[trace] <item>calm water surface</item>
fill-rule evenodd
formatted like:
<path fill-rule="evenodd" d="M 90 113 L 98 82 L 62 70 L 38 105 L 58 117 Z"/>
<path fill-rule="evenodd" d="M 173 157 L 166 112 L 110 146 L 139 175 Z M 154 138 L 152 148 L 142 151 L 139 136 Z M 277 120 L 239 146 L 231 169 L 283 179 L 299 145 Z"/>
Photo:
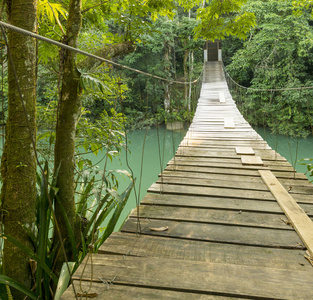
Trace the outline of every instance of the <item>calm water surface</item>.
<path fill-rule="evenodd" d="M 257 128 L 256 130 L 269 145 L 272 149 L 276 150 L 279 154 L 286 158 L 295 168 L 298 172 L 302 173 L 306 173 L 307 169 L 306 166 L 300 164 L 299 160 L 305 158 L 313 158 L 313 136 L 311 135 L 307 138 L 293 138 L 282 135 L 276 134 L 272 135 L 269 129 L 265 128 Z M 311 176 L 310 180 L 313 179 Z"/>

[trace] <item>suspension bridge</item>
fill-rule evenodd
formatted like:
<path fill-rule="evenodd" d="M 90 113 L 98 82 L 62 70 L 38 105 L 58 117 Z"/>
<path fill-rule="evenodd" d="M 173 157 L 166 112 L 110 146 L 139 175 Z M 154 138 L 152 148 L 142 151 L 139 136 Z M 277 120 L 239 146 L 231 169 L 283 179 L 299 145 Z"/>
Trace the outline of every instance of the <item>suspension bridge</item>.
<path fill-rule="evenodd" d="M 313 269 L 312 265 L 313 247 L 313 188 L 304 175 L 297 173 L 287 161 L 272 149 L 267 144 L 250 126 L 239 112 L 229 92 L 220 62 L 208 62 L 205 66 L 204 80 L 194 119 L 174 158 L 170 161 L 157 182 L 150 187 L 140 206 L 131 214 L 120 232 L 113 233 L 100 249 L 99 253 L 87 257 L 73 276 L 76 296 L 70 286 L 61 299 L 74 299 L 78 297 L 95 297 L 97 299 L 313 299 Z"/>

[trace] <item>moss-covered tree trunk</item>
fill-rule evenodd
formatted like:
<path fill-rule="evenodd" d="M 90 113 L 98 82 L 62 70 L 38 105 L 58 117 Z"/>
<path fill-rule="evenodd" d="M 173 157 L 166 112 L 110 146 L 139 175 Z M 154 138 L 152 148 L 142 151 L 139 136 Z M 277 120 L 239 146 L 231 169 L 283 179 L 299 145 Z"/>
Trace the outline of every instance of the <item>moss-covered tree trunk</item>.
<path fill-rule="evenodd" d="M 8 116 L 6 127 L 5 146 L 1 164 L 1 174 L 3 181 L 1 193 L 1 216 L 4 227 L 4 233 L 13 237 L 32 249 L 28 235 L 23 227 L 33 230 L 35 219 L 36 184 L 36 165 L 35 152 L 33 147 L 32 138 L 36 138 L 36 40 L 32 38 L 11 31 L 8 33 L 9 45 L 26 109 L 28 121 L 30 128 L 28 128 L 21 100 L 18 91 L 17 85 L 10 62 L 8 64 L 8 81 L 9 85 Z M 3 268 L 5 275 L 9 276 L 27 286 L 31 287 L 31 279 L 29 269 L 29 256 L 9 242 L 4 242 Z M 36 0 L 7 0 L 8 17 L 11 24 L 33 32 L 37 32 Z M 11 290 L 16 299 L 24 299 L 17 291 Z"/>
<path fill-rule="evenodd" d="M 69 51 L 65 51 L 61 60 L 63 60 L 63 72 L 61 93 L 59 101 L 59 109 L 57 126 L 56 131 L 55 156 L 55 170 L 59 169 L 57 180 L 57 188 L 59 188 L 58 196 L 60 200 L 60 204 L 57 201 L 55 205 L 56 215 L 62 238 L 65 242 L 65 247 L 69 260 L 71 260 L 71 254 L 69 240 L 69 233 L 65 225 L 64 219 L 60 205 L 63 207 L 74 232 L 76 232 L 77 223 L 75 211 L 74 188 L 74 171 L 75 163 L 74 159 L 75 149 L 75 141 L 76 127 L 81 109 L 81 104 L 79 92 L 79 88 L 80 74 L 76 67 L 75 57 L 76 58 L 75 52 Z M 67 30 L 67 34 L 65 42 L 72 47 L 77 47 L 77 40 L 81 26 L 81 0 L 71 0 L 69 6 L 69 10 Z M 61 267 L 61 264 L 64 259 L 64 253 L 60 252 L 57 270 Z M 55 233 L 55 239 L 60 238 Z"/>

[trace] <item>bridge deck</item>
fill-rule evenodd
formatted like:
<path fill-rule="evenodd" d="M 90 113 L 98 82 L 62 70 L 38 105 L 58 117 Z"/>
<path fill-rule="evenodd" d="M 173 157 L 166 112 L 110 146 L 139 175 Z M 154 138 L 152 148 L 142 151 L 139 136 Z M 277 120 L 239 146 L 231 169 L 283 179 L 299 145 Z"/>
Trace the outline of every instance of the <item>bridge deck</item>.
<path fill-rule="evenodd" d="M 150 187 L 139 208 L 141 235 L 137 235 L 137 211 L 132 213 L 121 232 L 112 234 L 99 251 L 87 265 L 82 264 L 76 272 L 74 282 L 77 292 L 87 291 L 91 294 L 97 295 L 97 299 L 257 299 L 313 299 L 313 268 L 308 260 L 305 246 L 260 175 L 259 170 L 270 170 L 309 216 L 313 217 L 313 188 L 304 175 L 295 173 L 291 165 L 282 157 L 270 148 L 242 117 L 229 94 L 220 63 L 213 62 L 206 65 L 205 79 L 194 120 L 176 155 L 169 163 L 159 180 Z M 70 287 L 64 295 L 62 299 L 75 299 Z M 83 270 L 82 281 L 79 282 Z"/>

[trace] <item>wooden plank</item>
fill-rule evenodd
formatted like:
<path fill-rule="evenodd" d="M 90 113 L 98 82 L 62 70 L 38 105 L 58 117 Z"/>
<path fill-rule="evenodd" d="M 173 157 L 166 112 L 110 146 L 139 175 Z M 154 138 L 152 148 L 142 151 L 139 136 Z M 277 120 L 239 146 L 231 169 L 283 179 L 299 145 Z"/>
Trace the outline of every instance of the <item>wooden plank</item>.
<path fill-rule="evenodd" d="M 279 163 L 273 162 L 275 163 L 270 162 L 267 164 L 263 166 L 255 165 L 243 165 L 239 163 L 233 163 L 225 161 L 219 160 L 215 160 L 213 159 L 205 161 L 206 160 L 200 160 L 196 158 L 189 158 L 191 157 L 181 159 L 180 157 L 177 157 L 168 162 L 168 165 L 181 165 L 201 167 L 213 167 L 231 169 L 256 170 L 263 169 L 268 170 L 269 168 L 273 171 L 286 172 L 294 172 L 294 170 L 292 166 L 288 165 L 279 165 Z"/>
<path fill-rule="evenodd" d="M 226 101 L 224 91 L 220 91 L 219 94 L 219 99 L 220 103 L 226 103 Z"/>
<path fill-rule="evenodd" d="M 152 184 L 148 190 L 148 192 L 155 193 L 161 193 L 181 195 L 209 196 L 239 198 L 243 198 L 259 200 L 271 200 L 275 199 L 271 193 L 266 191 L 259 191 L 235 189 L 225 189 L 213 187 L 189 186 L 176 185 L 168 184 Z M 293 194 L 293 198 L 298 202 L 305 203 L 313 203 L 313 198 L 311 194 Z"/>
<path fill-rule="evenodd" d="M 252 147 L 236 147 L 235 150 L 236 150 L 236 154 L 239 155 L 255 155 L 255 153 Z"/>
<path fill-rule="evenodd" d="M 205 139 L 194 139 L 190 136 L 190 132 L 187 132 L 188 138 L 188 142 L 191 143 L 200 143 L 203 145 L 235 145 L 239 146 L 242 145 L 246 145 L 253 146 L 254 149 L 256 147 L 254 146 L 258 146 L 267 147 L 264 149 L 271 149 L 268 145 L 264 140 L 256 139 L 243 140 L 237 139 L 239 140 L 233 140 L 221 139 L 219 140 L 207 138 Z"/>
<path fill-rule="evenodd" d="M 262 178 L 272 193 L 290 221 L 297 232 L 308 249 L 308 250 L 313 258 L 313 223 L 311 219 L 307 215 L 304 211 L 296 202 L 284 188 L 273 174 L 269 171 L 259 171 Z"/>
<path fill-rule="evenodd" d="M 197 169 L 191 170 L 183 170 L 175 169 L 177 170 L 172 170 L 168 167 L 162 171 L 162 176 L 167 176 L 176 177 L 206 179 L 226 180 L 235 182 L 239 182 L 243 181 L 250 184 L 257 183 L 264 183 L 260 176 L 258 172 L 254 173 L 256 177 L 246 174 L 244 175 L 227 173 L 223 174 L 204 172 L 197 172 Z M 280 178 L 279 180 L 285 188 L 289 189 L 289 191 L 291 187 L 291 192 L 295 190 L 304 191 L 302 193 L 313 194 L 313 185 L 307 180 L 288 179 Z M 161 174 L 158 175 L 161 177 Z"/>
<path fill-rule="evenodd" d="M 101 283 L 101 281 L 111 281 L 114 277 L 114 284 L 119 285 L 129 285 L 139 287 L 163 289 L 176 291 L 189 292 L 196 292 L 204 294 L 211 294 L 268 299 L 313 299 L 313 290 L 311 286 L 313 271 L 306 271 L 295 270 L 291 272 L 287 270 L 271 268 L 261 268 L 229 264 L 219 264 L 180 260 L 173 260 L 160 258 L 152 260 L 150 258 L 129 256 L 125 257 L 117 255 L 110 255 L 105 257 L 95 254 L 93 257 L 94 265 L 92 269 L 89 264 L 84 270 L 84 263 L 77 269 L 77 274 L 83 273 L 82 276 L 75 275 L 73 279 L 78 280 L 82 277 L 83 280 L 88 280 L 92 277 L 93 281 Z"/>
<path fill-rule="evenodd" d="M 191 172 L 205 173 L 212 174 L 238 175 L 245 176 L 254 176 L 259 177 L 258 168 L 239 168 L 241 169 L 235 168 L 224 168 L 219 166 L 215 167 L 205 166 L 181 165 L 177 164 L 171 164 L 166 167 L 166 169 L 164 170 Z M 307 182 L 307 178 L 304 174 L 291 172 L 273 171 L 273 174 L 278 178 L 293 179 L 295 178 L 304 182 Z"/>
<path fill-rule="evenodd" d="M 195 157 L 199 157 L 203 158 L 206 157 L 208 158 L 213 157 L 221 159 L 230 159 L 232 158 L 239 163 L 239 158 L 237 154 L 236 153 L 234 148 L 229 148 L 224 150 L 220 149 L 208 148 L 186 147 L 182 147 L 177 150 L 176 154 L 177 158 L 178 156 Z M 270 160 L 280 162 L 284 162 L 285 164 L 283 165 L 290 165 L 287 161 L 287 160 L 282 157 L 276 156 L 275 153 L 271 152 L 267 152 L 267 154 L 264 150 L 262 154 L 259 152 L 258 156 L 261 156 L 262 160 Z M 249 154 L 249 153 L 246 155 L 250 155 L 253 153 Z M 268 162 L 272 164 L 274 162 Z"/>
<path fill-rule="evenodd" d="M 206 243 L 199 241 L 176 239 L 156 236 L 138 235 L 130 233 L 122 233 L 118 232 L 112 234 L 104 244 L 100 248 L 98 254 L 107 254 L 130 255 L 140 257 L 179 259 L 194 261 L 199 261 L 215 263 L 243 265 L 248 265 L 257 267 L 272 267 L 291 270 L 303 270 L 307 269 L 311 270 L 311 266 L 304 256 L 307 253 L 303 250 L 280 249 L 261 247 L 257 247 L 216 243 Z M 291 261 L 296 262 L 291 264 Z"/>
<path fill-rule="evenodd" d="M 224 120 L 224 128 L 227 129 L 233 129 L 235 128 L 234 119 L 231 117 L 225 117 Z"/>
<path fill-rule="evenodd" d="M 252 176 L 235 174 L 223 174 L 203 172 L 197 172 L 196 168 L 190 171 L 189 169 L 183 171 L 178 169 L 176 170 L 172 170 L 171 168 L 167 167 L 163 172 L 162 170 L 162 174 L 159 174 L 159 177 L 170 177 L 175 178 L 173 177 L 192 178 L 211 180 L 230 181 L 231 181 L 239 183 L 242 182 L 253 184 L 255 183 L 259 184 L 260 183 L 264 183 L 261 178 L 256 175 L 259 173 L 255 173 L 256 177 Z M 292 185 L 294 181 L 290 180 L 287 180 L 287 185 Z"/>
<path fill-rule="evenodd" d="M 235 297 L 237 298 L 223 296 L 211 295 L 206 295 L 195 293 L 191 293 L 183 291 L 176 291 L 135 286 L 130 285 L 108 284 L 101 282 L 94 282 L 84 281 L 74 280 L 73 283 L 77 292 L 81 294 L 86 291 L 89 291 L 89 295 L 98 295 L 93 299 L 100 300 L 127 300 L 134 299 L 138 300 L 157 299 L 185 300 L 195 299 L 196 300 L 223 300 L 242 299 Z M 60 299 L 63 300 L 68 300 L 87 299 L 84 297 L 75 297 L 71 285 Z M 91 299 L 93 298 L 86 298 Z"/>
<path fill-rule="evenodd" d="M 169 206 L 166 207 L 162 206 L 142 206 L 139 209 L 139 217 L 144 218 L 175 221 L 179 221 L 209 224 L 223 224 L 263 228 L 268 228 L 289 230 L 293 230 L 292 226 L 287 225 L 287 220 L 283 214 L 275 214 L 263 212 L 262 213 L 258 212 L 237 211 L 213 208 L 213 209 L 205 208 L 200 208 Z M 135 209 L 129 217 L 137 217 L 137 210 Z"/>
<path fill-rule="evenodd" d="M 226 198 L 199 196 L 194 196 L 162 194 L 146 194 L 141 203 L 143 205 L 157 205 L 168 206 L 183 207 L 206 208 L 219 208 L 219 209 L 256 212 L 260 212 L 283 213 L 280 207 L 275 200 L 266 200 L 268 201 L 246 199 Z M 313 202 L 310 204 L 299 204 L 305 211 L 310 217 L 313 217 Z"/>
<path fill-rule="evenodd" d="M 260 166 L 264 166 L 264 162 L 262 161 L 261 157 L 257 156 L 253 156 L 243 155 L 241 157 L 241 161 L 243 165 L 247 165 Z"/>
<path fill-rule="evenodd" d="M 250 199 L 273 200 L 274 198 L 272 194 L 268 191 L 257 191 L 237 189 L 225 189 L 213 187 L 186 186 L 167 184 L 162 185 L 154 183 L 149 187 L 148 192 L 155 193 L 161 193 L 181 195 L 209 196 L 222 197 L 239 198 L 239 199 L 243 198 Z"/>
<path fill-rule="evenodd" d="M 257 246 L 273 248 L 294 249 L 306 249 L 301 243 L 301 240 L 294 230 L 288 230 L 265 228 L 256 227 L 258 228 L 249 227 L 217 224 L 209 224 L 171 221 L 167 220 L 145 219 L 140 219 L 141 234 L 152 236 L 159 236 L 192 240 L 196 240 L 206 242 L 214 242 L 231 244 Z M 122 232 L 137 233 L 137 220 L 130 217 L 121 230 Z M 153 231 L 149 228 L 158 228 L 161 227 L 168 227 L 168 230 L 161 232 Z"/>
<path fill-rule="evenodd" d="M 202 179 L 187 177 L 163 176 L 156 182 L 159 184 L 172 184 L 188 186 L 195 186 L 210 187 L 236 189 L 247 190 L 266 191 L 268 190 L 266 185 L 262 182 L 255 182 L 252 185 L 250 182 L 242 181 L 230 180 L 230 177 L 226 176 L 222 179 L 208 179 L 200 178 Z"/>
<path fill-rule="evenodd" d="M 195 156 L 186 156 L 179 157 L 181 156 L 175 156 L 170 162 L 174 161 L 177 162 L 189 162 L 193 163 L 204 164 L 203 165 L 212 163 L 227 166 L 236 165 L 237 163 L 237 167 L 242 167 L 242 161 L 239 156 L 226 158 L 211 157 L 207 157 L 203 156 L 199 157 Z M 280 170 L 295 171 L 293 167 L 286 161 L 270 161 L 264 160 L 263 162 L 265 167 L 269 167 L 267 168 L 270 169 L 280 168 Z M 247 156 L 248 158 L 252 159 L 252 156 Z M 244 167 L 249 167 L 249 165 L 248 165 Z M 262 170 L 261 166 L 257 166 L 261 168 Z"/>

